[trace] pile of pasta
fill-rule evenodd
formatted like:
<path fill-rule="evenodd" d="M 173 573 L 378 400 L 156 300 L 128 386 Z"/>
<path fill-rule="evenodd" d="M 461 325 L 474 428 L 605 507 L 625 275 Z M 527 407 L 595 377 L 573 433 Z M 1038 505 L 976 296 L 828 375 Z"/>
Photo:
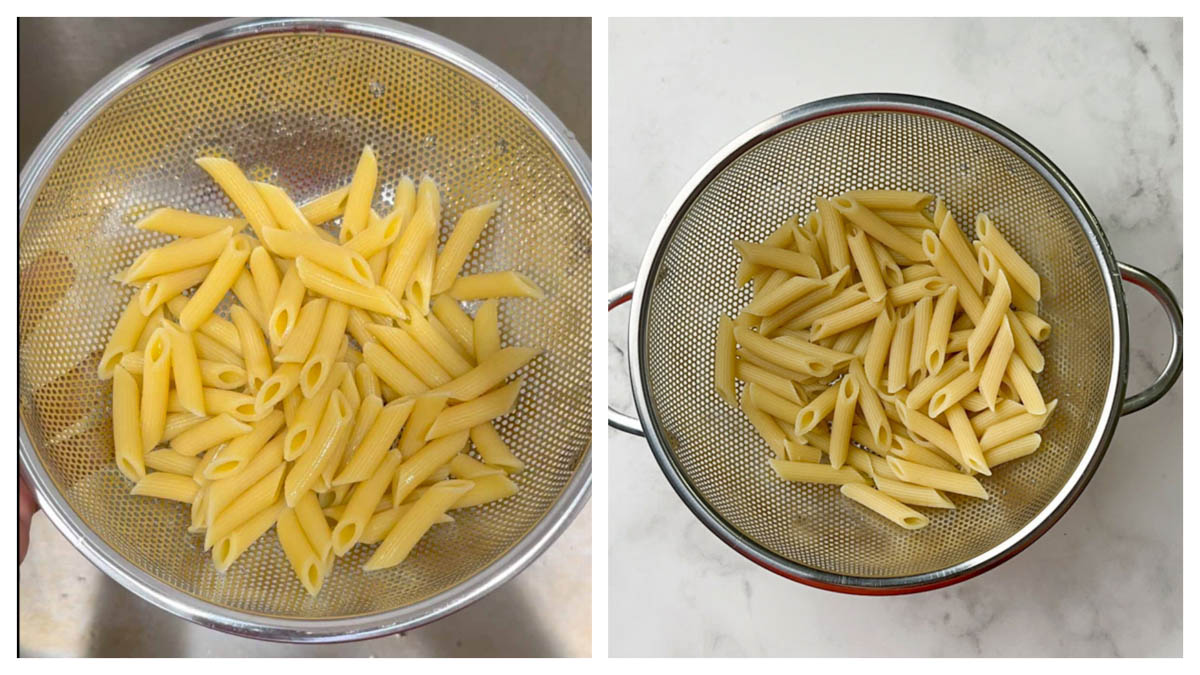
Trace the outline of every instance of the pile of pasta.
<path fill-rule="evenodd" d="M 721 398 L 741 410 L 774 453 L 772 466 L 782 480 L 840 485 L 842 494 L 907 529 L 924 528 L 930 519 L 912 506 L 955 509 L 947 493 L 983 499 L 989 496 L 977 476 L 991 474 L 993 467 L 1033 453 L 1041 444 L 1041 432 L 1057 402 L 1045 402 L 1034 377 L 1045 365 L 1038 343 L 1048 338 L 1051 326 L 1037 315 L 1042 281 L 984 213 L 975 218 L 976 240 L 970 243 L 940 197 L 929 214 L 933 195 L 909 191 L 864 190 L 816 200 L 817 211 L 784 222 L 763 242 L 734 242 L 742 257 L 737 273 L 737 285 L 753 284 L 753 298 L 734 318 L 720 316 L 716 343 L 715 386 Z M 739 401 L 736 379 L 745 383 Z"/>
<path fill-rule="evenodd" d="M 497 297 L 544 297 L 534 282 L 514 271 L 460 276 L 464 263 L 499 205 L 493 202 L 465 210 L 440 250 L 441 197 L 433 180 L 400 180 L 391 213 L 382 218 L 370 207 L 377 183 L 377 159 L 369 146 L 362 153 L 349 185 L 298 207 L 280 187 L 248 180 L 234 162 L 210 156 L 196 160 L 241 212 L 243 218 L 215 217 L 160 207 L 139 220 L 137 228 L 179 236 L 173 243 L 143 252 L 116 280 L 137 289 L 118 321 L 98 366 L 100 378 L 113 378 L 113 428 L 116 465 L 134 484 L 131 493 L 191 504 L 191 533 L 201 533 L 218 571 L 225 571 L 272 526 L 303 588 L 315 596 L 335 560 L 357 545 L 380 544 L 363 568 L 375 571 L 400 564 L 433 525 L 453 521 L 450 512 L 510 497 L 518 489 L 509 476 L 525 468 L 500 437 L 492 421 L 513 410 L 524 380 L 509 378 L 541 353 L 536 347 L 501 347 Z M 231 290 L 230 321 L 215 313 Z M 482 300 L 472 318 L 459 302 Z M 337 237 L 319 226 L 341 218 Z"/>

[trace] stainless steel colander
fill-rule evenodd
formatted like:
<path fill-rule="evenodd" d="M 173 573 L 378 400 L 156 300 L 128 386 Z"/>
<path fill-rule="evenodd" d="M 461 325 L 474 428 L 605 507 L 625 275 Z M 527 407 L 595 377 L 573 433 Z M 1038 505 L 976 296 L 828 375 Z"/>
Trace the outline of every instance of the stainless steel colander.
<path fill-rule="evenodd" d="M 387 21 L 265 20 L 220 22 L 172 39 L 135 58 L 93 88 L 64 115 L 31 157 L 20 179 L 19 407 L 21 467 L 50 519 L 90 560 L 130 590 L 183 618 L 239 634 L 275 640 L 320 641 L 370 637 L 413 627 L 465 606 L 512 577 L 550 545 L 587 499 L 590 482 L 590 163 L 572 136 L 540 101 L 496 66 L 463 47 L 419 29 Z M 502 331 L 508 343 L 543 346 L 546 353 L 531 365 L 516 412 L 497 423 L 502 434 L 529 468 L 517 477 L 518 496 L 457 516 L 457 523 L 429 534 L 406 564 L 383 574 L 359 571 L 370 549 L 339 559 L 318 596 L 310 599 L 297 582 L 273 535 L 259 541 L 224 575 L 217 573 L 199 538 L 187 535 L 188 511 L 181 505 L 131 496 L 112 459 L 111 385 L 96 378 L 96 361 L 130 292 L 107 280 L 143 250 L 168 238 L 131 227 L 150 208 L 167 205 L 217 215 L 236 211 L 193 159 L 214 152 L 235 160 L 253 176 L 282 186 L 300 202 L 348 183 L 363 144 L 371 144 L 379 157 L 381 190 L 374 207 L 384 213 L 400 175 L 433 177 L 443 189 L 443 237 L 464 208 L 498 198 L 502 208 L 467 264 L 469 272 L 519 268 L 547 290 L 547 300 L 502 302 Z"/>
<path fill-rule="evenodd" d="M 655 233 L 635 283 L 613 292 L 609 308 L 632 298 L 629 362 L 638 420 L 612 411 L 610 425 L 646 437 L 668 481 L 696 516 L 722 540 L 753 561 L 781 575 L 819 588 L 865 594 L 889 594 L 929 590 L 975 576 L 1016 554 L 1052 526 L 1080 494 L 1101 460 L 1118 418 L 1154 402 L 1169 390 L 1181 371 L 1182 318 L 1178 302 L 1159 279 L 1116 261 L 1096 218 L 1079 193 L 1052 163 L 1024 140 L 992 120 L 951 104 L 912 96 L 870 94 L 827 99 L 789 110 L 746 132 L 702 168 L 680 192 Z M 787 217 L 814 209 L 813 197 L 866 188 L 922 190 L 942 195 L 967 226 L 984 210 L 1044 278 L 1041 312 L 1053 326 L 1040 383 L 1048 398 L 1060 399 L 1038 452 L 1001 468 L 985 482 L 992 499 L 962 501 L 956 511 L 932 514 L 928 528 L 905 532 L 840 496 L 835 486 L 783 483 L 766 462 L 771 453 L 740 413 L 723 402 L 713 389 L 713 357 L 718 315 L 737 311 L 751 296 L 733 283 L 738 258 L 732 240 L 761 240 Z M 1128 342 L 1122 278 L 1144 287 L 1165 307 L 1175 340 L 1167 367 L 1147 391 L 1125 398 Z"/>

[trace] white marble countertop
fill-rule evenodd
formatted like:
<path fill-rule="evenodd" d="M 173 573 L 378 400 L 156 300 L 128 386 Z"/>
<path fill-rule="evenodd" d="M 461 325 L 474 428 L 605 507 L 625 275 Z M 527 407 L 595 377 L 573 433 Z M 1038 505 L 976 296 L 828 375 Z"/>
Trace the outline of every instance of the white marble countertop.
<path fill-rule="evenodd" d="M 652 231 L 680 187 L 704 161 L 745 129 L 779 111 L 832 94 L 873 91 L 907 92 L 952 101 L 998 120 L 1037 146 L 1069 176 L 1097 213 L 1118 257 L 1158 275 L 1179 294 L 1182 281 L 1181 21 L 1174 20 L 614 20 L 610 25 L 610 285 L 633 280 Z M 665 481 L 643 440 L 610 431 L 610 644 L 614 656 L 1178 656 L 1182 653 L 1181 452 L 1181 384 L 1156 405 L 1121 421 L 1105 460 L 1079 501 L 1053 529 L 1019 556 L 980 577 L 940 591 L 888 598 L 851 597 L 812 589 L 763 571 L 728 548 L 693 517 Z M 1148 295 L 1131 288 L 1128 301 L 1131 338 L 1130 392 L 1147 384 L 1165 360 L 1170 336 L 1165 318 Z M 627 310 L 619 310 L 610 323 L 610 382 L 612 403 L 631 411 L 625 350 Z"/>

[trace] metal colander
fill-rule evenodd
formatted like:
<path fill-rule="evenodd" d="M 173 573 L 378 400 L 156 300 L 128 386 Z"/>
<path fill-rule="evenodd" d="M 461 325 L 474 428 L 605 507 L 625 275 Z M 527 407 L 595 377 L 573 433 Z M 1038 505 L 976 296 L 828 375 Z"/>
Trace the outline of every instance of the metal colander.
<path fill-rule="evenodd" d="M 92 561 L 130 589 L 166 609 L 212 627 L 269 639 L 312 641 L 368 637 L 413 627 L 466 605 L 513 576 L 549 545 L 586 501 L 590 477 L 590 163 L 570 133 L 531 93 L 482 57 L 429 33 L 391 21 L 267 21 L 214 23 L 153 48 L 108 77 L 71 108 L 39 147 L 20 178 L 19 394 L 22 466 L 50 518 Z M 374 548 L 361 547 L 338 561 L 315 599 L 303 592 L 273 534 L 253 545 L 226 574 L 217 573 L 198 536 L 187 535 L 187 506 L 128 495 L 130 486 L 113 465 L 110 382 L 97 379 L 96 362 L 131 291 L 108 280 L 143 250 L 170 238 L 131 227 L 148 209 L 165 205 L 219 216 L 237 211 L 193 159 L 212 153 L 234 159 L 254 178 L 282 186 L 300 203 L 349 182 L 363 144 L 371 144 L 379 158 L 378 212 L 387 212 L 400 176 L 434 177 L 443 192 L 443 241 L 463 209 L 497 198 L 501 207 L 466 265 L 466 272 L 520 269 L 548 291 L 545 301 L 502 300 L 500 316 L 505 344 L 542 346 L 545 354 L 530 365 L 516 412 L 498 421 L 498 430 L 529 468 L 515 477 L 517 496 L 456 515 L 456 524 L 434 529 L 405 564 L 382 574 L 359 570 Z"/>
<path fill-rule="evenodd" d="M 1052 525 L 1078 495 L 1101 459 L 1120 411 L 1127 413 L 1156 401 L 1174 382 L 1181 364 L 1179 307 L 1168 289 L 1150 275 L 1116 262 L 1096 219 L 1079 194 L 1048 160 L 1012 132 L 974 113 L 939 101 L 899 95 L 858 95 L 820 101 L 788 111 L 747 132 L 698 172 L 669 209 L 642 264 L 637 282 L 613 293 L 612 307 L 632 296 L 630 368 L 639 420 L 612 413 L 612 426 L 646 436 L 668 480 L 695 514 L 722 539 L 755 562 L 795 580 L 834 590 L 879 594 L 926 590 L 977 574 L 1015 554 Z M 780 482 L 768 463 L 772 453 L 741 413 L 722 402 L 713 387 L 713 359 L 718 316 L 736 313 L 752 296 L 733 282 L 739 259 L 732 240 L 761 241 L 789 216 L 815 209 L 814 197 L 867 188 L 922 190 L 943 196 L 966 229 L 983 210 L 1043 277 L 1042 314 L 1053 326 L 1040 383 L 1047 399 L 1060 399 L 1037 453 L 1002 467 L 983 481 L 991 500 L 958 500 L 956 511 L 928 510 L 930 526 L 916 531 L 903 530 L 838 494 L 837 486 Z M 1127 341 L 1122 275 L 1148 288 L 1165 305 L 1177 340 L 1167 369 L 1151 389 L 1125 401 Z"/>

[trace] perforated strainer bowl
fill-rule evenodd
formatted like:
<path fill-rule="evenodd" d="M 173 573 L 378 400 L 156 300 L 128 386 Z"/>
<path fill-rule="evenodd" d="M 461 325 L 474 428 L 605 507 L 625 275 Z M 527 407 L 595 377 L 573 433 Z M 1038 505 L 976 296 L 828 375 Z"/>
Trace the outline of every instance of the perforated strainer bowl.
<path fill-rule="evenodd" d="M 754 562 L 791 579 L 826 589 L 865 594 L 893 594 L 937 588 L 979 574 L 1021 551 L 1056 522 L 1079 495 L 1104 454 L 1119 414 L 1132 412 L 1161 398 L 1177 378 L 1181 365 L 1182 318 L 1177 301 L 1160 280 L 1116 261 L 1096 218 L 1079 193 L 1047 158 L 1006 128 L 975 113 L 947 103 L 911 96 L 870 94 L 827 99 L 789 110 L 746 132 L 703 167 L 681 191 L 655 233 L 635 283 L 613 292 L 609 308 L 631 299 L 629 363 L 638 419 L 610 412 L 611 426 L 645 436 L 668 481 L 695 515 L 721 539 Z M 1047 397 L 1060 399 L 1038 452 L 1001 468 L 985 481 L 991 500 L 963 500 L 955 511 L 931 513 L 928 528 L 904 531 L 840 496 L 834 486 L 780 482 L 769 467 L 770 451 L 739 412 L 723 402 L 713 388 L 713 357 L 718 315 L 735 312 L 751 298 L 733 283 L 738 258 L 732 240 L 762 240 L 787 217 L 812 210 L 814 197 L 867 188 L 922 190 L 944 196 L 963 224 L 984 210 L 1043 277 L 1042 314 L 1053 326 L 1040 383 Z M 1122 277 L 1151 291 L 1168 312 L 1174 333 L 1173 351 L 1165 370 L 1148 390 L 1125 399 L 1128 345 Z"/>
<path fill-rule="evenodd" d="M 463 607 L 508 580 L 550 545 L 585 503 L 590 483 L 590 163 L 572 136 L 532 93 L 480 56 L 425 31 L 388 21 L 263 20 L 222 22 L 182 35 L 138 56 L 92 89 L 58 122 L 30 159 L 20 178 L 19 406 L 21 467 L 50 519 L 92 562 L 138 595 L 182 617 L 230 632 L 275 640 L 320 641 L 370 637 L 413 627 Z M 500 210 L 467 264 L 468 272 L 515 268 L 527 273 L 548 291 L 545 301 L 514 300 L 501 303 L 502 332 L 509 344 L 543 346 L 545 353 L 531 364 L 517 410 L 498 423 L 499 430 L 529 468 L 514 478 L 521 489 L 515 497 L 460 514 L 455 524 L 434 530 L 403 565 L 386 572 L 360 572 L 371 548 L 338 560 L 318 597 L 310 598 L 297 582 L 273 535 L 262 538 L 223 575 L 216 572 L 198 537 L 187 535 L 188 511 L 181 505 L 127 495 L 130 486 L 112 464 L 111 385 L 96 378 L 96 361 L 130 292 L 107 280 L 143 250 L 168 238 L 131 227 L 146 210 L 164 205 L 217 215 L 237 212 L 193 160 L 213 152 L 234 159 L 254 177 L 280 185 L 301 202 L 348 183 L 364 143 L 378 153 L 382 192 L 373 206 L 386 213 L 400 175 L 433 177 L 443 189 L 443 236 L 466 207 L 499 198 Z"/>

